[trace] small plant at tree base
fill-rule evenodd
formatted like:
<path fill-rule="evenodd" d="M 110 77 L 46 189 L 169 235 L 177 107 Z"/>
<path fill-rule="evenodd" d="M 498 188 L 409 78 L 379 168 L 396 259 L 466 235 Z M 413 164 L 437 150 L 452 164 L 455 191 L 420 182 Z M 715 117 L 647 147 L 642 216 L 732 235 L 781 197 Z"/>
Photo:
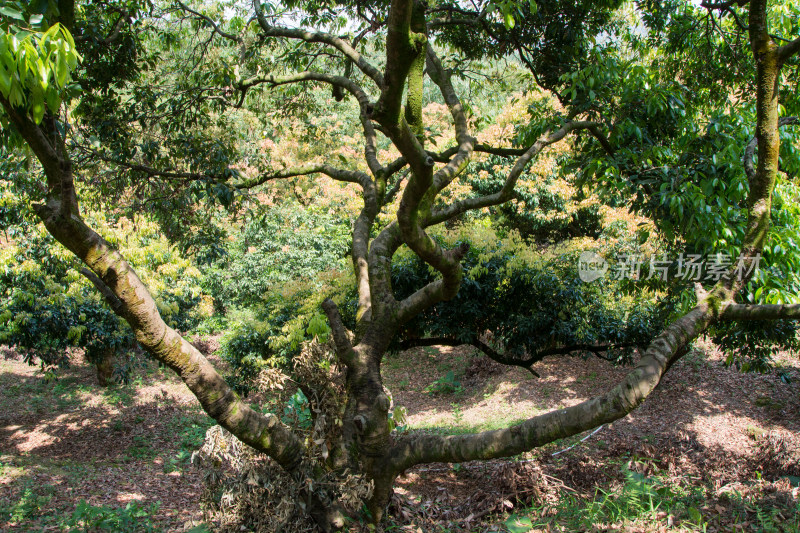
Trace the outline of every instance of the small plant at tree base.
<path fill-rule="evenodd" d="M 144 506 L 135 501 L 129 503 L 123 508 L 114 508 L 107 506 L 96 506 L 88 504 L 85 500 L 81 500 L 72 514 L 65 524 L 68 531 L 73 531 L 121 533 L 155 533 L 162 530 L 153 524 L 152 516 L 157 510 L 160 504 L 155 503 L 148 506 Z"/>
<path fill-rule="evenodd" d="M 464 417 L 462 409 L 459 403 L 453 402 L 451 406 L 453 410 L 453 417 L 455 425 L 460 425 L 463 421 L 463 417 Z"/>
<path fill-rule="evenodd" d="M 26 486 L 16 502 L 6 507 L 0 507 L 0 519 L 7 521 L 12 524 L 18 524 L 42 514 L 47 508 L 52 496 L 39 493 L 33 486 Z"/>
<path fill-rule="evenodd" d="M 312 418 L 308 400 L 300 389 L 295 394 L 291 396 L 287 402 L 283 412 L 283 419 L 284 423 L 306 430 L 310 428 L 312 423 Z"/>
<path fill-rule="evenodd" d="M 455 374 L 452 370 L 447 372 L 444 376 L 432 382 L 429 386 L 425 388 L 425 392 L 432 394 L 457 394 L 463 392 L 463 387 L 460 381 L 455 376 Z"/>

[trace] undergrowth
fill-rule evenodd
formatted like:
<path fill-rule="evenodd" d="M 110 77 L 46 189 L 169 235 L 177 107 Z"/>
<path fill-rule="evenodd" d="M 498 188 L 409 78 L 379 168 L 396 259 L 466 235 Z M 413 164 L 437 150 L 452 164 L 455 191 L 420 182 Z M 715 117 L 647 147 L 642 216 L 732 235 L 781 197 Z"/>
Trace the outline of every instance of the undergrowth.
<path fill-rule="evenodd" d="M 518 533 L 532 529 L 563 532 L 609 530 L 662 531 L 664 527 L 685 531 L 727 530 L 732 527 L 746 531 L 800 533 L 800 501 L 795 500 L 793 504 L 783 505 L 778 500 L 765 498 L 758 490 L 747 494 L 733 491 L 714 497 L 709 487 L 679 483 L 659 476 L 647 477 L 623 466 L 624 481 L 620 486 L 597 489 L 593 498 L 588 500 L 564 491 L 555 506 L 536 506 L 509 516 L 504 525 L 509 532 Z"/>

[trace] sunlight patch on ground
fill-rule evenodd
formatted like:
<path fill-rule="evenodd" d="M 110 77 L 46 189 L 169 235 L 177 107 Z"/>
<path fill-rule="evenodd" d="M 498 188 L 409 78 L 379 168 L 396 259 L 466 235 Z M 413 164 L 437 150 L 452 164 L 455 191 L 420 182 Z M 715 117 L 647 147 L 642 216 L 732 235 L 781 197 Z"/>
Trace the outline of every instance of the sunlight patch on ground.
<path fill-rule="evenodd" d="M 137 492 L 122 492 L 117 494 L 116 501 L 122 503 L 128 503 L 132 501 L 136 501 L 141 502 L 145 501 L 146 497 L 142 494 Z"/>

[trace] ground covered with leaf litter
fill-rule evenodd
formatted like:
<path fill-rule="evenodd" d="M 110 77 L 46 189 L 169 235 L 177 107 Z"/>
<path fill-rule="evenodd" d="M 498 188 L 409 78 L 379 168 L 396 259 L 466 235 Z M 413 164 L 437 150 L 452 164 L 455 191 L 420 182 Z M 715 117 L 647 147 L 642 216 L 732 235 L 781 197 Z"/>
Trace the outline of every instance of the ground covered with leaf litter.
<path fill-rule="evenodd" d="M 741 374 L 723 366 L 723 357 L 709 344 L 702 345 L 675 365 L 645 404 L 624 420 L 510 460 L 455 465 L 429 464 L 409 470 L 397 482 L 389 531 L 440 531 L 800 531 L 800 361 L 778 356 L 779 367 L 790 383 L 774 375 Z M 189 461 L 211 424 L 187 389 L 169 372 L 147 362 L 135 370 L 131 384 L 102 390 L 97 386 L 92 368 L 75 356 L 75 365 L 49 381 L 7 348 L 0 355 L 0 530 L 17 531 L 63 531 L 94 524 L 98 530 L 204 531 L 201 505 L 202 475 Z M 499 366 L 466 347 L 419 348 L 388 356 L 383 369 L 395 403 L 407 408 L 409 430 L 453 434 L 498 428 L 548 410 L 568 406 L 606 391 L 628 371 L 594 358 L 554 357 L 537 364 L 538 379 L 524 370 Z"/>

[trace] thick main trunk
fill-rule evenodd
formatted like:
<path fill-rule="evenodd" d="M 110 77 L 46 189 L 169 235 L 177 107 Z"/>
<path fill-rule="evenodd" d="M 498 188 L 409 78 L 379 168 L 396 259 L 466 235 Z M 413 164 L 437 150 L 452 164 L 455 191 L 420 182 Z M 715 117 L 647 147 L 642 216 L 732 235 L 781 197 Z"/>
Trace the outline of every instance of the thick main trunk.
<path fill-rule="evenodd" d="M 353 420 L 355 449 L 360 470 L 373 482 L 373 495 L 366 503 L 372 519 L 377 523 L 382 519 L 384 511 L 388 504 L 394 477 L 385 467 L 385 459 L 389 454 L 391 443 L 391 429 L 388 418 L 390 401 L 384 390 L 379 371 L 375 368 L 361 375 L 352 385 L 352 411 L 355 415 Z"/>
<path fill-rule="evenodd" d="M 380 369 L 381 362 L 390 342 L 400 325 L 387 305 L 379 304 L 372 309 L 378 313 L 374 314 L 358 344 L 352 346 L 335 305 L 330 300 L 322 304 L 331 324 L 338 358 L 346 368 L 345 387 L 346 395 L 341 440 L 329 461 L 329 467 L 339 469 L 349 468 L 366 476 L 373 484 L 372 496 L 365 502 L 373 521 L 379 522 L 389 501 L 394 475 L 385 465 L 391 448 L 391 429 L 388 416 L 391 403 L 383 384 Z"/>
<path fill-rule="evenodd" d="M 163 322 L 155 303 L 145 286 L 121 255 L 74 212 L 64 213 L 56 199 L 47 204 L 36 206 L 37 212 L 51 235 L 85 263 L 122 304 L 117 312 L 129 323 L 140 345 L 154 357 L 175 371 L 198 399 L 204 410 L 222 426 L 253 448 L 267 454 L 288 470 L 296 468 L 300 462 L 303 445 L 294 433 L 271 414 L 262 415 L 243 402 L 199 351 Z"/>

